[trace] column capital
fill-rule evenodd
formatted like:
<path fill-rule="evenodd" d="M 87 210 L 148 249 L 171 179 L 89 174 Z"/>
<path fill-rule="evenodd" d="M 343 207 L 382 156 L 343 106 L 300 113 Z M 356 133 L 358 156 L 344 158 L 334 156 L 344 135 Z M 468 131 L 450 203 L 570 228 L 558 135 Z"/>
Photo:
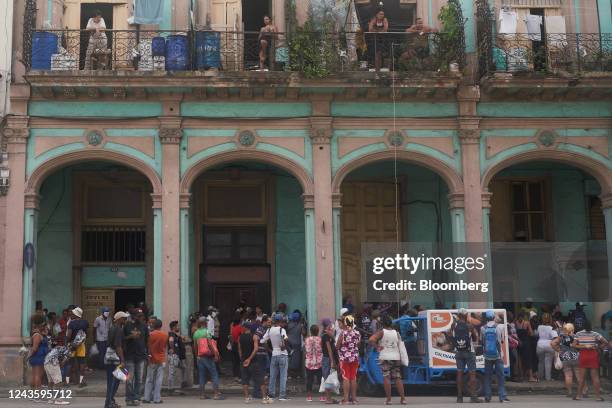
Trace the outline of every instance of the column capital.
<path fill-rule="evenodd" d="M 162 194 L 160 193 L 153 193 L 151 194 L 152 202 L 152 208 L 155 209 L 161 209 L 162 207 Z"/>
<path fill-rule="evenodd" d="M 191 197 L 191 193 L 181 193 L 179 198 L 180 208 L 183 209 L 189 209 L 190 207 Z"/>
<path fill-rule="evenodd" d="M 332 208 L 341 208 L 342 206 L 341 202 L 342 198 L 342 194 L 340 193 L 335 193 L 333 194 L 332 195 Z"/>
<path fill-rule="evenodd" d="M 29 192 L 25 194 L 24 195 L 24 208 L 29 209 L 33 209 L 37 210 L 39 209 L 40 199 L 40 195 L 34 192 Z"/>
<path fill-rule="evenodd" d="M 330 117 L 310 117 L 310 136 L 313 144 L 317 145 L 326 144 L 330 144 L 332 135 L 332 127 L 333 119 Z"/>
<path fill-rule="evenodd" d="M 459 129 L 459 138 L 461 145 L 466 145 L 479 144 L 480 140 L 480 129 Z"/>
<path fill-rule="evenodd" d="M 449 202 L 449 208 L 450 210 L 457 209 L 461 209 L 465 207 L 464 197 L 464 193 L 452 193 L 447 195 Z"/>
<path fill-rule="evenodd" d="M 161 144 L 180 144 L 182 138 L 183 132 L 181 128 L 162 127 L 159 131 L 159 136 Z"/>
<path fill-rule="evenodd" d="M 304 209 L 314 209 L 314 195 L 312 194 L 303 194 L 302 197 L 304 204 Z"/>
<path fill-rule="evenodd" d="M 7 144 L 26 144 L 29 136 L 29 116 L 13 115 L 9 115 L 7 118 L 6 126 L 3 132 Z"/>
<path fill-rule="evenodd" d="M 457 100 L 461 102 L 462 101 L 469 101 L 476 102 L 480 100 L 480 87 L 478 86 L 468 85 L 470 86 L 459 86 L 457 92 Z"/>
<path fill-rule="evenodd" d="M 608 193 L 606 194 L 602 194 L 600 197 L 602 210 L 612 208 L 612 193 Z"/>

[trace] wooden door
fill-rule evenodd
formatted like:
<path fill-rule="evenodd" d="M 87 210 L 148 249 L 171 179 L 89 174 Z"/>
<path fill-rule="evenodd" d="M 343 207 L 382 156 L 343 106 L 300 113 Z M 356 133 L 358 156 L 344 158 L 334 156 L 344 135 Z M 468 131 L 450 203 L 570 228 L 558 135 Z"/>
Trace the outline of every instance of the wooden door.
<path fill-rule="evenodd" d="M 83 318 L 89 322 L 90 331 L 87 334 L 86 342 L 88 346 L 92 344 L 94 339 L 93 326 L 95 319 L 101 313 L 101 309 L 104 305 L 109 308 L 111 312 L 111 317 L 114 310 L 114 289 L 90 289 L 82 288 L 82 300 Z"/>
<path fill-rule="evenodd" d="M 243 66 L 243 59 L 244 39 L 242 17 L 242 0 L 212 0 L 211 15 L 211 29 L 221 32 L 221 51 L 223 70 L 241 70 Z"/>
<path fill-rule="evenodd" d="M 395 242 L 399 232 L 399 240 L 403 239 L 400 207 L 397 201 L 395 184 L 382 182 L 344 182 L 342 186 L 342 217 L 341 222 L 342 228 L 341 249 L 343 296 L 351 294 L 355 304 L 361 303 L 361 242 Z M 398 185 L 398 197 L 401 190 Z M 398 219 L 396 223 L 396 206 Z"/>
<path fill-rule="evenodd" d="M 214 302 L 219 311 L 219 317 L 221 324 L 219 336 L 220 349 L 224 354 L 227 350 L 227 339 L 229 334 L 230 324 L 237 306 L 240 302 L 244 302 L 248 305 L 252 307 L 257 304 L 257 290 L 255 285 L 221 285 L 214 287 L 213 294 Z"/>

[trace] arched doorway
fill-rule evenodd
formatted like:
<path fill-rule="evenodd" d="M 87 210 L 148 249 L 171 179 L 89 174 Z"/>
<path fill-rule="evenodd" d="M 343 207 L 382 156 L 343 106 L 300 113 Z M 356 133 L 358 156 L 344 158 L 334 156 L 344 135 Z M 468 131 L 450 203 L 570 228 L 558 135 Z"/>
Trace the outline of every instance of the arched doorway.
<path fill-rule="evenodd" d="M 484 180 L 491 195 L 490 220 L 490 238 L 492 243 L 494 298 L 495 302 L 516 313 L 531 302 L 540 310 L 551 311 L 556 304 L 560 305 L 562 313 L 567 316 L 575 307 L 576 301 L 589 303 L 588 315 L 598 321 L 600 315 L 609 309 L 610 285 L 605 223 L 602 207 L 601 196 L 609 192 L 609 180 L 598 164 L 587 160 L 566 160 L 562 157 L 544 157 L 525 160 L 510 160 L 485 173 Z"/>
<path fill-rule="evenodd" d="M 119 153 L 83 151 L 51 159 L 37 168 L 27 180 L 25 229 L 26 241 L 33 244 L 36 256 L 34 265 L 24 268 L 24 316 L 29 316 L 33 303 L 39 299 L 45 308 L 60 315 L 68 305 L 79 305 L 84 311 L 84 316 L 91 324 L 103 305 L 115 310 L 126 310 L 131 305 L 146 302 L 150 307 L 154 305 L 155 256 L 161 257 L 161 250 L 155 246 L 153 197 L 160 191 L 161 183 L 155 172 L 137 160 Z M 24 322 L 25 331 L 30 322 Z"/>
<path fill-rule="evenodd" d="M 333 184 L 334 191 L 341 196 L 340 208 L 335 209 L 339 214 L 340 263 L 336 267 L 341 269 L 342 291 L 343 298 L 351 297 L 357 310 L 365 302 L 370 303 L 362 286 L 362 242 L 396 243 L 402 242 L 442 244 L 462 241 L 463 219 L 463 208 L 456 208 L 448 197 L 462 196 L 462 183 L 460 177 L 448 166 L 416 153 L 398 152 L 396 162 L 394 151 L 389 151 L 346 166 L 338 171 Z M 441 306 L 451 307 L 457 299 L 442 293 L 417 293 L 408 296 L 404 295 L 392 301 L 400 303 L 408 302 L 413 306 L 421 304 L 428 307 Z M 460 226 L 455 221 L 455 216 L 461 220 Z"/>
<path fill-rule="evenodd" d="M 286 304 L 289 312 L 297 309 L 307 314 L 316 291 L 306 290 L 309 265 L 308 241 L 313 240 L 307 233 L 307 218 L 303 196 L 312 192 L 312 183 L 308 174 L 294 163 L 266 152 L 230 152 L 210 158 L 188 170 L 182 181 L 182 192 L 190 191 L 191 200 L 188 208 L 183 208 L 183 219 L 187 220 L 182 228 L 182 235 L 189 243 L 190 256 L 181 256 L 191 261 L 182 267 L 182 273 L 190 283 L 189 304 L 183 305 L 182 310 L 206 312 L 210 305 L 219 309 L 221 326 L 220 338 L 223 345 L 235 310 L 241 304 L 254 308 L 259 305 L 266 314 L 275 311 L 280 303 Z"/>

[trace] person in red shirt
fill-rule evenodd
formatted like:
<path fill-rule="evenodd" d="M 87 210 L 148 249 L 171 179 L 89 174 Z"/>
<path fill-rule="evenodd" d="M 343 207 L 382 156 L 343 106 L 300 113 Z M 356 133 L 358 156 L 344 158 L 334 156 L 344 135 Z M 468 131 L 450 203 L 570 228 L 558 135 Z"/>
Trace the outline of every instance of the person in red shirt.
<path fill-rule="evenodd" d="M 230 337 L 232 357 L 232 370 L 235 381 L 239 382 L 241 377 L 240 363 L 240 359 L 238 351 L 238 344 L 240 336 L 243 332 L 242 324 L 242 318 L 240 314 L 236 313 L 230 325 Z"/>
<path fill-rule="evenodd" d="M 152 324 L 152 330 L 149 335 L 148 341 L 149 361 L 147 372 L 143 402 L 148 403 L 161 403 L 161 390 L 164 373 L 164 367 L 166 360 L 166 353 L 168 341 L 168 334 L 161 330 L 162 326 L 162 320 L 156 319 Z"/>

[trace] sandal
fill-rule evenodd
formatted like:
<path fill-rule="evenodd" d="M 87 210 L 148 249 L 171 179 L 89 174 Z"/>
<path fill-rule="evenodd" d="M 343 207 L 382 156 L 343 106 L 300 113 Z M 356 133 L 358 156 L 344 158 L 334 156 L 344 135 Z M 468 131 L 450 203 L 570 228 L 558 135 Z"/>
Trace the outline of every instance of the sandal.
<path fill-rule="evenodd" d="M 403 400 L 400 400 L 400 405 L 407 405 L 407 401 L 406 403 L 405 399 L 401 399 Z"/>
<path fill-rule="evenodd" d="M 385 401 L 385 405 L 392 405 L 392 402 L 390 400 L 386 400 L 388 401 Z"/>

